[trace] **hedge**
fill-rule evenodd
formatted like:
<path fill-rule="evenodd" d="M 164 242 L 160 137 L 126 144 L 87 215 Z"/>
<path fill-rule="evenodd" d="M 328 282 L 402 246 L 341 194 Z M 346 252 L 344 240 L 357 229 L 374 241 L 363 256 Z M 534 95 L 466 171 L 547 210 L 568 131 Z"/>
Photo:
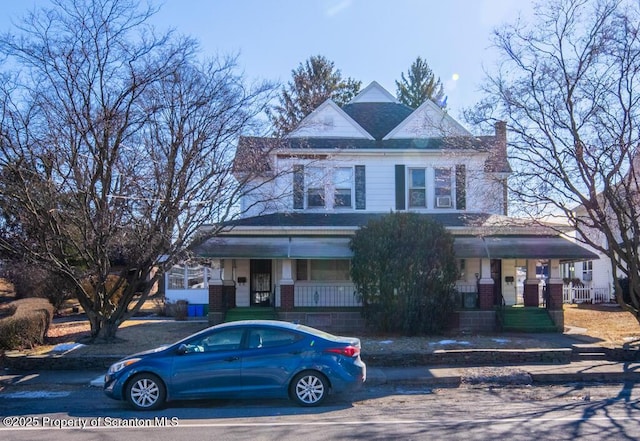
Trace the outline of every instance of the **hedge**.
<path fill-rule="evenodd" d="M 3 312 L 10 315 L 0 319 L 0 348 L 14 350 L 12 349 L 32 348 L 34 345 L 43 343 L 54 313 L 54 307 L 47 299 L 39 298 L 27 298 L 14 301 L 10 303 L 5 307 Z"/>

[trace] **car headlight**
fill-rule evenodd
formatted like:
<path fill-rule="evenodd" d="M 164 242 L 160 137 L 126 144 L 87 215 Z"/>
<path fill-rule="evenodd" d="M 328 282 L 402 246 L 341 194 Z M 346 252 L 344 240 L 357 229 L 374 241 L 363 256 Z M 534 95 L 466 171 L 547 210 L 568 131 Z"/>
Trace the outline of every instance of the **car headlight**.
<path fill-rule="evenodd" d="M 131 358 L 129 359 L 123 360 L 118 362 L 111 365 L 108 371 L 108 374 L 113 374 L 132 364 L 133 364 L 141 360 L 141 358 Z"/>

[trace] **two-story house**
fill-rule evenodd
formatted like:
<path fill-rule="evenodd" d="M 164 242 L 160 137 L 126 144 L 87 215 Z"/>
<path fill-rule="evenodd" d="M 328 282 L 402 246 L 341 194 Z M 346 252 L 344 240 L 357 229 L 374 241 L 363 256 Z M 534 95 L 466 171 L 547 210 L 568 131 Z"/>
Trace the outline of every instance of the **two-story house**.
<path fill-rule="evenodd" d="M 441 222 L 455 237 L 455 249 L 460 269 L 458 312 L 451 318 L 452 326 L 478 330 L 496 329 L 496 305 L 522 305 L 536 307 L 545 303 L 558 328 L 562 329 L 562 280 L 559 273 L 561 261 L 593 257 L 590 252 L 557 233 L 508 216 L 506 182 L 511 170 L 507 158 L 506 124 L 498 122 L 493 136 L 475 136 L 430 100 L 416 109 L 403 105 L 375 81 L 342 108 L 330 100 L 323 103 L 284 139 L 242 138 L 239 142 L 236 159 L 246 157 L 248 146 L 275 146 L 264 169 L 277 177 L 266 186 L 283 197 L 277 203 L 261 204 L 259 195 L 249 195 L 243 203 L 244 217 L 228 224 L 223 232 L 200 243 L 193 251 L 209 263 L 198 267 L 176 267 L 167 276 L 167 300 L 185 299 L 195 306 L 202 303 L 211 323 L 221 322 L 230 308 L 272 308 L 280 319 L 299 322 L 337 332 L 353 330 L 363 327 L 354 286 L 350 279 L 350 240 L 354 233 L 371 219 L 396 211 L 413 211 Z M 542 260 L 549 263 L 548 300 L 542 301 L 536 269 Z"/>

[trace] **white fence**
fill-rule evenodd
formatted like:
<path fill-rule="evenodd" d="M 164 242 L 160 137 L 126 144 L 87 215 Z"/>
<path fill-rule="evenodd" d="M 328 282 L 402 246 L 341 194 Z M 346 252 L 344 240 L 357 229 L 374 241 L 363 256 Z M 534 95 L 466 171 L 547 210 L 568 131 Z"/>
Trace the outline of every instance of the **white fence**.
<path fill-rule="evenodd" d="M 609 303 L 612 299 L 612 294 L 609 287 L 573 286 L 573 284 L 563 285 L 563 303 Z"/>

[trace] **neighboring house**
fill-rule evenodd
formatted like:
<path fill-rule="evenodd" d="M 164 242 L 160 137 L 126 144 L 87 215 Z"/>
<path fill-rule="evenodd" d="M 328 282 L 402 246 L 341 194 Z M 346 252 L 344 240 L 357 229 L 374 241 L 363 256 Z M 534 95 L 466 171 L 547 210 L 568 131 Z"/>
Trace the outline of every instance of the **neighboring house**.
<path fill-rule="evenodd" d="M 569 303 L 602 303 L 614 301 L 615 297 L 613 286 L 614 278 L 620 275 L 613 272 L 610 258 L 599 250 L 592 250 L 599 258 L 595 260 L 592 259 L 565 263 L 560 270 L 565 281 L 564 294 L 564 302 Z M 588 235 L 588 239 L 604 249 L 609 249 L 608 241 L 604 233 L 597 229 L 584 229 L 584 233 Z M 576 217 L 587 216 L 584 206 L 579 206 L 573 209 Z M 620 238 L 619 231 L 615 235 Z M 613 221 L 610 225 L 616 225 Z M 617 228 L 613 227 L 615 232 Z"/>
<path fill-rule="evenodd" d="M 270 185 L 271 190 L 284 196 L 278 204 L 261 205 L 258 193 L 243 200 L 244 218 L 226 224 L 223 232 L 200 243 L 193 251 L 208 263 L 195 267 L 175 267 L 166 277 L 168 301 L 186 300 L 201 307 L 213 323 L 221 322 L 229 308 L 274 308 L 280 318 L 339 332 L 363 327 L 354 286 L 350 279 L 350 237 L 371 219 L 393 212 L 413 211 L 441 222 L 455 237 L 454 244 L 460 267 L 458 310 L 452 318 L 452 326 L 477 330 L 493 330 L 496 326 L 496 305 L 523 304 L 538 307 L 542 302 L 536 268 L 543 261 L 549 265 L 546 305 L 558 329 L 563 328 L 561 262 L 596 257 L 593 253 L 550 230 L 507 216 L 506 181 L 511 171 L 506 154 L 506 125 L 498 122 L 493 136 L 474 136 L 430 100 L 415 110 L 402 104 L 374 81 L 342 109 L 329 99 L 309 115 L 285 139 L 261 138 L 240 138 L 236 158 L 239 174 L 248 146 L 277 146 L 263 170 L 277 177 Z"/>

